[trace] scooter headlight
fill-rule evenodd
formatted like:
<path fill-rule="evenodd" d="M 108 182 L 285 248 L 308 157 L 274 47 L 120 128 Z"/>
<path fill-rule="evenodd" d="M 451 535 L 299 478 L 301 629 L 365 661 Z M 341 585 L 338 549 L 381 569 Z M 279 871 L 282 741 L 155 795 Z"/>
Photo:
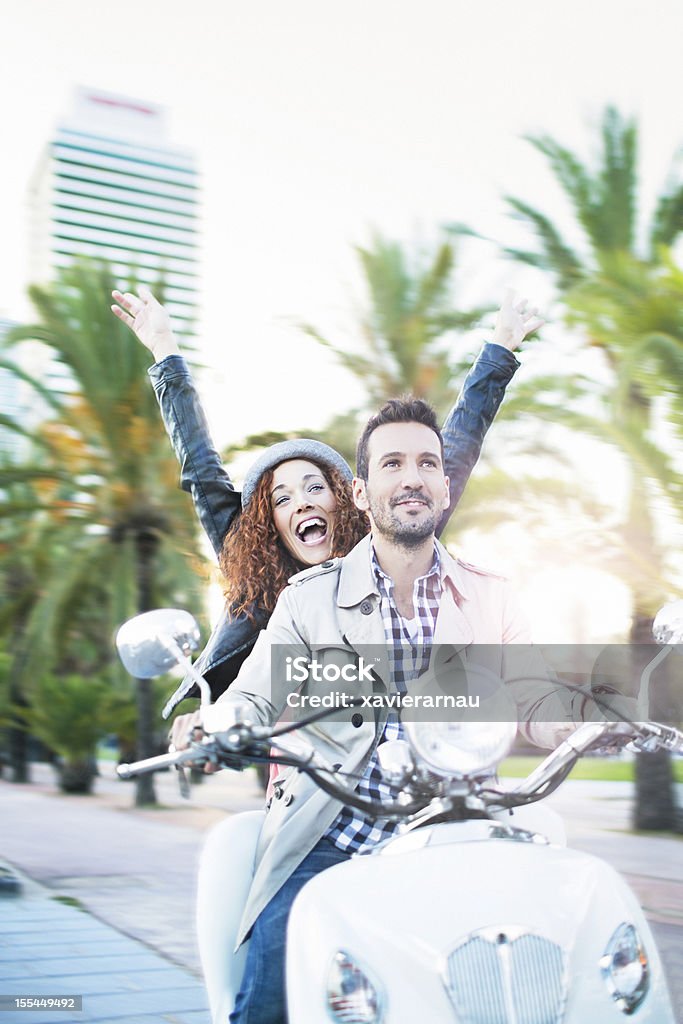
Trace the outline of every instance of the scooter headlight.
<path fill-rule="evenodd" d="M 614 932 L 599 963 L 601 971 L 609 992 L 617 1006 L 625 1014 L 630 1015 L 639 1007 L 648 992 L 650 976 L 648 958 L 638 933 L 633 925 L 623 922 Z"/>
<path fill-rule="evenodd" d="M 364 971 L 348 953 L 339 950 L 335 955 L 329 970 L 327 982 L 327 1009 L 332 1020 L 341 1024 L 380 1024 L 383 1014 L 380 996 L 377 989 Z"/>
<path fill-rule="evenodd" d="M 514 740 L 517 729 L 516 723 L 509 721 L 487 722 L 453 722 L 405 722 L 405 731 L 418 756 L 434 771 L 443 775 L 475 775 L 493 767 L 506 756 Z"/>

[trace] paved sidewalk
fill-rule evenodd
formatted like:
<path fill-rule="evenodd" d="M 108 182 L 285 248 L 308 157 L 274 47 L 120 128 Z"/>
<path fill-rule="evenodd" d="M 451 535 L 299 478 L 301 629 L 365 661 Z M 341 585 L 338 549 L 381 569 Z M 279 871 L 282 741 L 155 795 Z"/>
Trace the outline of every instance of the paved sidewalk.
<path fill-rule="evenodd" d="M 0 1014 L 2 1024 L 55 1024 L 59 1021 L 79 1022 L 123 1022 L 130 1024 L 209 1024 L 207 1000 L 202 983 L 187 971 L 175 966 L 155 951 L 124 935 L 88 914 L 59 902 L 47 890 L 24 878 L 21 896 L 4 896 L 0 905 L 0 995 L 31 997 L 75 996 L 82 999 L 82 1010 L 4 1010 Z"/>
<path fill-rule="evenodd" d="M 262 797 L 252 772 L 239 775 L 224 773 L 194 788 L 191 803 L 181 799 L 174 773 L 162 773 L 155 780 L 161 808 L 140 810 L 132 808 L 133 786 L 115 779 L 112 766 L 103 763 L 94 796 L 67 796 L 57 793 L 53 773 L 47 765 L 32 765 L 32 785 L 16 785 L 0 780 L 0 815 L 4 825 L 0 839 L 0 867 L 6 866 L 23 881 L 21 896 L 0 896 L 0 995 L 31 996 L 82 995 L 84 1010 L 0 1010 L 0 1024 L 89 1024 L 94 1021 L 115 1024 L 210 1024 L 208 1005 L 200 973 L 194 926 L 194 891 L 197 860 L 206 829 L 229 813 L 262 805 Z M 83 908 L 64 904 L 65 899 Z"/>
<path fill-rule="evenodd" d="M 194 926 L 194 897 L 198 859 L 205 831 L 229 813 L 261 806 L 264 801 L 253 773 L 220 773 L 193 789 L 191 802 L 181 798 L 175 773 L 158 774 L 156 785 L 161 806 L 157 809 L 133 808 L 133 785 L 115 779 L 113 765 L 102 765 L 95 796 L 67 796 L 56 793 L 51 770 L 47 765 L 33 765 L 34 784 L 28 786 L 0 782 L 0 820 L 11 823 L 0 839 L 0 857 L 58 895 L 70 897 L 99 919 L 150 946 L 180 966 L 201 975 Z"/>

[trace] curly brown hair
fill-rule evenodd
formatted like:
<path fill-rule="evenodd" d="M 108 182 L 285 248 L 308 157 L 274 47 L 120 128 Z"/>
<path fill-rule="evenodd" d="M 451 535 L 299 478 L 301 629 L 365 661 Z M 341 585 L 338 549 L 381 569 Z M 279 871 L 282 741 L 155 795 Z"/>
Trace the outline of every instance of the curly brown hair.
<path fill-rule="evenodd" d="M 283 544 L 274 524 L 271 501 L 271 487 L 273 479 L 273 469 L 268 469 L 261 477 L 246 507 L 238 518 L 237 525 L 225 536 L 218 562 L 224 576 L 224 594 L 234 616 L 244 613 L 254 622 L 256 610 L 271 614 L 278 598 L 291 576 L 303 569 Z M 354 505 L 349 484 L 337 469 L 315 463 L 329 484 L 336 502 L 336 516 L 332 540 L 331 557 L 343 557 L 368 533 L 369 525 L 365 515 Z"/>

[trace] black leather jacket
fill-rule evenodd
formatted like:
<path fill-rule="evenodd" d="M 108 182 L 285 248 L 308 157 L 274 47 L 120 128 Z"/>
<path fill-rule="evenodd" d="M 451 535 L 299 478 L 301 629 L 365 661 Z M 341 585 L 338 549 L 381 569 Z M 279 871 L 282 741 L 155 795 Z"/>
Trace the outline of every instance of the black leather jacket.
<path fill-rule="evenodd" d="M 240 493 L 236 490 L 214 447 L 195 386 L 184 357 L 173 355 L 155 364 L 149 370 L 166 429 L 181 467 L 180 487 L 191 494 L 198 518 L 216 553 L 220 552 L 226 534 L 241 511 Z M 480 453 L 484 437 L 500 406 L 506 387 L 520 364 L 510 350 L 487 343 L 465 379 L 461 393 L 443 428 L 446 474 L 450 479 L 450 504 L 439 525 L 437 536 L 442 532 L 459 500 Z M 258 633 L 267 623 L 268 615 L 262 614 L 254 623 L 244 614 L 233 616 L 226 607 L 196 665 L 209 682 L 214 700 L 231 684 L 251 649 Z M 192 679 L 186 677 L 166 705 L 162 714 L 167 718 L 183 698 L 199 696 Z"/>

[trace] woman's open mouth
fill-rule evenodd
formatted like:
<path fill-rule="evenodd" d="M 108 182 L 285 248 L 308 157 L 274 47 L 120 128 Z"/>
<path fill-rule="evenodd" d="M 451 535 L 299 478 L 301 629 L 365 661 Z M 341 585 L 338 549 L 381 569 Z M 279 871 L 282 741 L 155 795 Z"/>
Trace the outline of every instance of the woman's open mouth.
<path fill-rule="evenodd" d="M 301 522 L 296 528 L 295 533 L 298 540 L 306 546 L 313 546 L 322 542 L 326 539 L 328 532 L 328 524 L 323 518 L 315 516 L 307 519 Z"/>

